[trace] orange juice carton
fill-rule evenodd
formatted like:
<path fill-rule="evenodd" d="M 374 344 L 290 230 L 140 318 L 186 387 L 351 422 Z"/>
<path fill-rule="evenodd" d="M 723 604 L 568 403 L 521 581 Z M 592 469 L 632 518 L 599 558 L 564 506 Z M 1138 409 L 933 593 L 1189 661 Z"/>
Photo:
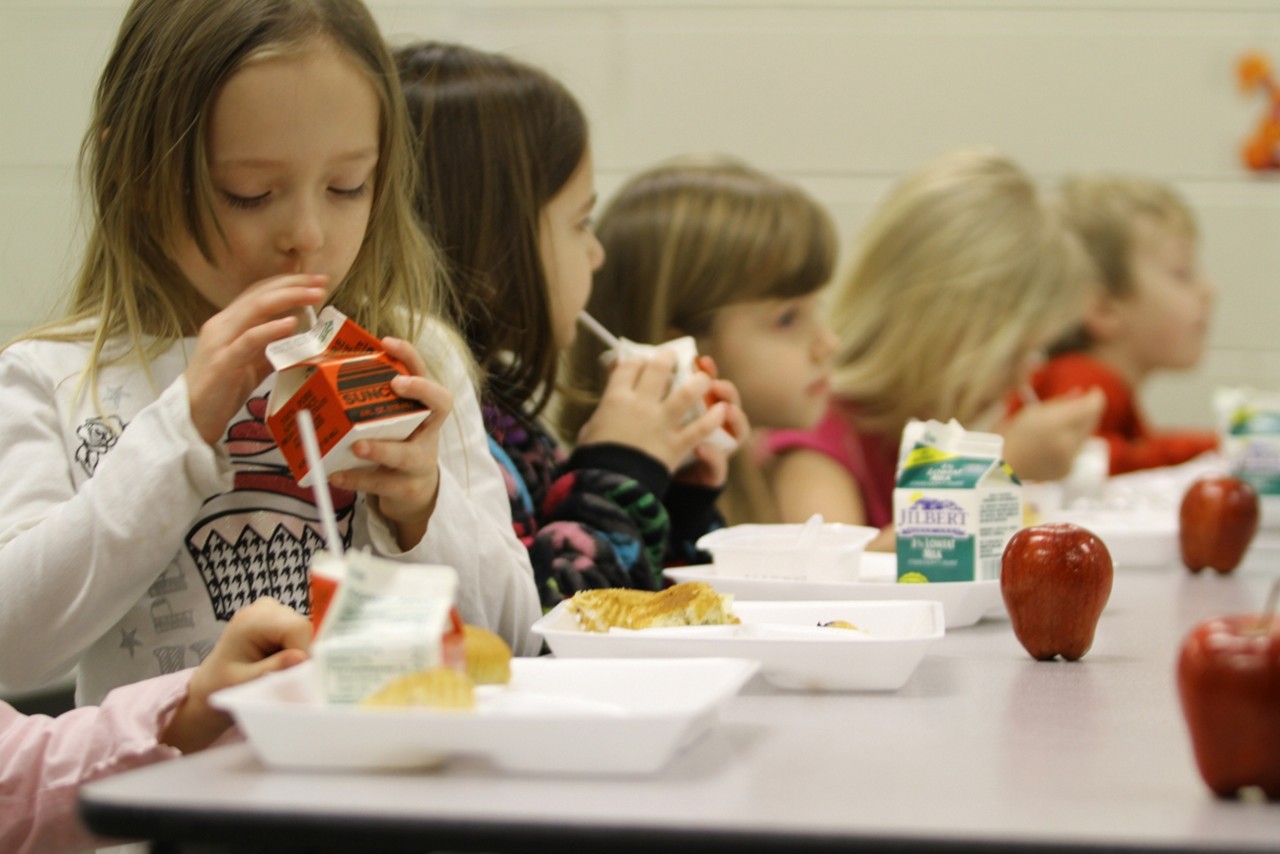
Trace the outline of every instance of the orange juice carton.
<path fill-rule="evenodd" d="M 396 395 L 389 385 L 394 376 L 409 373 L 403 364 L 386 353 L 379 340 L 332 307 L 326 307 L 310 330 L 272 343 L 265 350 L 277 376 L 269 398 L 266 422 L 295 479 L 304 487 L 312 484 L 296 419 L 300 410 L 307 409 L 312 413 L 325 472 L 375 467 L 353 455 L 351 447 L 358 439 L 402 440 L 431 414 L 420 402 Z"/>
<path fill-rule="evenodd" d="M 714 364 L 711 360 L 698 354 L 695 339 L 689 335 L 656 345 L 643 344 L 624 338 L 619 339 L 619 346 L 605 353 L 602 359 L 607 363 L 632 357 L 649 358 L 661 351 L 672 351 L 676 357 L 675 373 L 672 382 L 672 390 L 676 389 L 693 377 L 696 372 L 706 373 L 714 379 L 716 375 Z M 725 425 L 712 433 L 705 442 L 727 453 L 736 449 L 741 437 L 735 437 Z M 719 400 L 709 393 L 704 399 L 696 403 L 685 417 L 685 424 L 699 417 Z"/>
<path fill-rule="evenodd" d="M 323 615 L 311 652 L 323 694 L 330 703 L 355 704 L 399 676 L 440 666 L 466 669 L 461 626 L 454 605 L 458 580 L 456 571 L 449 566 L 403 563 L 376 557 L 362 551 L 351 551 L 342 556 L 319 552 L 312 564 L 312 574 L 338 580 Z"/>
<path fill-rule="evenodd" d="M 957 421 L 947 423 L 910 421 L 904 430 L 893 497 L 898 579 L 902 582 L 978 581 L 999 579 L 1002 554 L 1010 538 L 1023 526 L 1021 483 L 1002 457 L 1003 439 L 999 435 L 966 431 Z"/>
<path fill-rule="evenodd" d="M 1214 400 L 1220 445 L 1231 471 L 1254 488 L 1260 498 L 1262 526 L 1270 528 L 1280 526 L 1280 393 L 1241 387 L 1216 389 Z"/>

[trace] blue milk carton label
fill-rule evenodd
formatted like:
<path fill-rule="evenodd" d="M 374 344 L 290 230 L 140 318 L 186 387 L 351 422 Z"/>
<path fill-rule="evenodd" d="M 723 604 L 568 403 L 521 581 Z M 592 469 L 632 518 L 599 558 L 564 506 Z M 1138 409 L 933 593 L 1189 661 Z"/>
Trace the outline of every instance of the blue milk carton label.
<path fill-rule="evenodd" d="M 1221 446 L 1233 472 L 1247 482 L 1261 495 L 1280 495 L 1280 394 L 1244 388 L 1219 389 L 1215 396 Z"/>
<path fill-rule="evenodd" d="M 919 437 L 904 443 L 894 494 L 894 508 L 899 580 L 936 582 L 998 579 L 1004 546 L 1022 524 L 1021 484 L 1000 456 L 1001 438 L 990 434 L 966 433 L 958 424 L 940 425 L 933 422 L 922 430 L 911 428 Z"/>

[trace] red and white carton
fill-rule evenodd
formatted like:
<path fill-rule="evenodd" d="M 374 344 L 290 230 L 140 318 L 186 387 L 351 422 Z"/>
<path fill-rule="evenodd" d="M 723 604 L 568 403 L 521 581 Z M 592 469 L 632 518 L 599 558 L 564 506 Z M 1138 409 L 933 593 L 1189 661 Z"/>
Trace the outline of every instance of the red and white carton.
<path fill-rule="evenodd" d="M 350 447 L 359 439 L 398 441 L 406 438 L 430 415 L 430 410 L 418 401 L 398 396 L 389 385 L 395 376 L 409 373 L 404 364 L 387 354 L 379 340 L 331 306 L 322 310 L 315 325 L 301 333 L 269 344 L 265 351 L 276 373 L 276 382 L 269 396 L 266 423 L 299 485 L 311 486 L 311 477 L 297 423 L 298 412 L 305 407 L 312 415 L 325 472 L 375 468 L 373 464 L 355 457 Z"/>

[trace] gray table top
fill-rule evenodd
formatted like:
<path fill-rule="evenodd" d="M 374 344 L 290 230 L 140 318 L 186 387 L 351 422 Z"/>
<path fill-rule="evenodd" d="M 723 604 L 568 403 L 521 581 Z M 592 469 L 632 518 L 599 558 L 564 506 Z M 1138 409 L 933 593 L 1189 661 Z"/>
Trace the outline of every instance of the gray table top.
<path fill-rule="evenodd" d="M 180 839 L 286 841 L 320 843 L 509 848 L 571 842 L 626 847 L 697 847 L 718 842 L 758 849 L 812 848 L 985 849 L 1280 850 L 1280 804 L 1216 800 L 1196 771 L 1175 688 L 1174 666 L 1181 641 L 1193 623 L 1212 615 L 1260 610 L 1273 571 L 1256 567 L 1228 578 L 1169 569 L 1119 571 L 1091 652 L 1081 662 L 1035 662 L 1021 649 L 1007 620 L 988 619 L 971 628 L 953 630 L 935 644 L 905 687 L 890 694 L 808 694 L 773 690 L 757 678 L 723 708 L 718 724 L 654 776 L 634 778 L 509 776 L 472 761 L 455 761 L 433 772 L 384 774 L 298 773 L 267 770 L 243 744 L 121 775 L 86 787 L 80 800 L 88 822 L 99 831 Z M 239 837 L 219 836 L 233 825 Z"/>

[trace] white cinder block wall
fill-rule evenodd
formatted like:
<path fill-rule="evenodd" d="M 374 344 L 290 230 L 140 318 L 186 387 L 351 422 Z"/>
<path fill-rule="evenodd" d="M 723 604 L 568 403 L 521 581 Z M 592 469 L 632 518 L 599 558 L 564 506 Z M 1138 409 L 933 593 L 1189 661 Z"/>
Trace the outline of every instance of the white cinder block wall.
<path fill-rule="evenodd" d="M 987 144 L 1008 151 L 1046 184 L 1073 170 L 1121 170 L 1160 176 L 1175 183 L 1197 208 L 1204 232 L 1204 263 L 1221 288 L 1209 354 L 1196 372 L 1159 378 L 1146 392 L 1149 407 L 1157 423 L 1208 425 L 1210 392 L 1216 384 L 1245 382 L 1280 388 L 1280 313 L 1275 294 L 1280 275 L 1280 181 L 1247 174 L 1238 164 L 1237 148 L 1264 108 L 1261 97 L 1235 91 L 1234 61 L 1245 48 L 1262 48 L 1280 65 L 1280 0 L 990 0 L 807 0 L 579 0 L 369 1 L 388 38 L 397 43 L 413 38 L 456 40 L 505 51 L 547 67 L 579 95 L 593 123 L 599 189 L 606 198 L 626 175 L 662 158 L 689 151 L 723 150 L 803 183 L 833 210 L 846 243 L 894 180 L 934 154 L 962 145 Z M 6 339 L 48 316 L 72 274 L 80 244 L 73 167 L 94 82 L 127 3 L 122 0 L 0 0 L 0 335 Z"/>

